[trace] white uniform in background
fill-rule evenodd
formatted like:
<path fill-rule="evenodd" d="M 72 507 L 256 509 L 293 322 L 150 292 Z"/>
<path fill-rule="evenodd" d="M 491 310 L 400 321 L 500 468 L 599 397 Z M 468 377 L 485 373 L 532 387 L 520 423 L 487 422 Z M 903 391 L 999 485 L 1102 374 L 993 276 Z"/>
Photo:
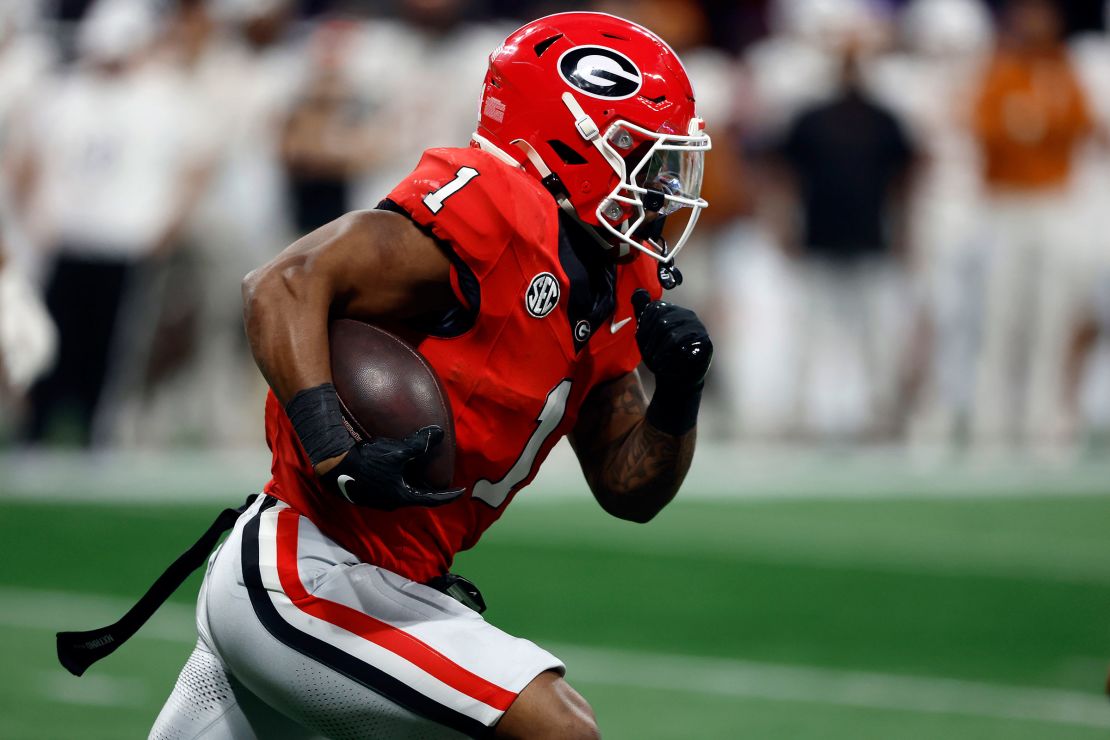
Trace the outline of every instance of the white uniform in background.
<path fill-rule="evenodd" d="M 205 190 L 186 225 L 182 243 L 186 250 L 172 265 L 194 294 L 188 301 L 196 309 L 196 347 L 183 368 L 158 386 L 156 392 L 134 416 L 127 441 L 132 444 L 163 445 L 195 440 L 223 448 L 256 444 L 262 433 L 254 410 L 257 396 L 265 389 L 243 341 L 240 283 L 244 275 L 292 242 L 286 187 L 279 154 L 281 129 L 304 73 L 296 44 L 288 43 L 257 53 L 231 37 L 220 36 L 212 41 L 183 81 L 187 96 L 206 111 L 202 136 L 212 151 L 213 169 Z"/>
<path fill-rule="evenodd" d="M 354 186 L 351 205 L 358 208 L 373 208 L 417 163 L 423 151 L 430 146 L 461 146 L 467 143 L 479 115 L 479 98 L 473 91 L 480 90 L 488 65 L 489 51 L 499 45 L 511 28 L 501 24 L 463 24 L 443 35 L 430 33 L 400 22 L 385 20 L 367 20 L 348 57 L 350 61 L 348 72 L 353 88 L 369 108 L 367 125 L 371 130 L 378 126 L 382 128 L 380 158 Z"/>
<path fill-rule="evenodd" d="M 0 266 L 0 368 L 3 372 L 0 382 L 4 389 L 18 397 L 25 393 L 36 379 L 49 369 L 54 360 L 57 346 L 57 332 L 34 285 L 13 265 Z"/>
<path fill-rule="evenodd" d="M 1076 188 L 1080 195 L 1086 220 L 1090 223 L 1092 238 L 1087 245 L 1088 251 L 1083 260 L 1084 266 L 1081 272 L 1091 279 L 1091 310 L 1099 323 L 1101 338 L 1084 372 L 1080 396 L 1079 423 L 1086 428 L 1105 431 L 1110 428 L 1110 340 L 1110 254 L 1110 176 L 1110 152 L 1103 141 L 1089 143 L 1077 159 Z M 1092 114 L 1104 133 L 1110 132 L 1110 35 L 1104 33 L 1082 35 L 1072 43 L 1073 57 L 1077 71 L 1087 91 Z M 1110 23 L 1110 1 L 1106 5 L 1106 20 Z"/>
<path fill-rule="evenodd" d="M 56 56 L 52 44 L 33 27 L 33 3 L 0 3 L 0 190 L 6 190 L 5 198 L 11 197 L 15 183 L 10 182 L 13 166 L 26 150 L 30 113 L 55 70 Z M 40 251 L 26 232 L 26 214 L 16 214 L 8 210 L 3 217 L 3 229 L 18 228 L 21 236 L 4 235 L 8 256 L 18 261 L 20 269 L 37 283 L 43 266 Z"/>
<path fill-rule="evenodd" d="M 42 302 L 37 279 L 41 266 L 35 247 L 25 236 L 22 220 L 11 209 L 7 167 L 10 159 L 21 151 L 26 143 L 20 138 L 26 134 L 26 115 L 55 62 L 50 43 L 32 29 L 36 7 L 31 2 L 19 3 L 0 3 L 0 252 L 4 263 L 0 270 L 0 403 L 7 401 L 4 396 L 9 393 L 19 399 L 53 363 L 57 349 L 57 331 Z M 3 409 L 0 416 L 11 420 L 9 409 Z"/>
<path fill-rule="evenodd" d="M 1067 421 L 1063 415 L 1064 363 L 1068 342 L 1089 292 L 1089 278 L 1083 274 L 1080 255 L 1092 235 L 1081 208 L 1070 191 L 1053 195 L 1013 194 L 992 197 L 988 217 L 990 235 L 982 343 L 977 374 L 973 437 L 987 453 L 1010 444 L 1017 438 L 1029 446 L 1052 448 L 1066 441 Z"/>
<path fill-rule="evenodd" d="M 41 165 L 40 188 L 37 206 L 53 243 L 81 244 L 85 256 L 119 257 L 138 260 L 149 255 L 166 231 L 181 197 L 182 176 L 191 165 L 206 154 L 201 145 L 202 112 L 183 92 L 174 75 L 166 70 L 149 68 L 123 78 L 81 73 L 69 76 L 42 98 L 44 104 L 35 117 L 35 149 Z"/>
<path fill-rule="evenodd" d="M 211 156 L 204 130 L 204 111 L 188 93 L 175 71 L 159 65 L 145 65 L 120 77 L 79 69 L 45 89 L 34 115 L 29 143 L 40 168 L 33 214 L 38 240 L 62 250 L 58 257 L 131 266 L 114 325 L 106 380 L 93 429 L 93 438 L 98 444 L 130 439 L 127 425 L 137 417 L 127 412 L 141 386 L 158 315 L 163 276 L 159 271 L 135 273 L 162 244 L 188 198 L 189 178 L 198 164 Z"/>
<path fill-rule="evenodd" d="M 55 360 L 58 339 L 56 328 L 43 303 L 37 287 L 28 277 L 14 253 L 25 253 L 26 249 L 12 248 L 23 241 L 16 227 L 4 190 L 0 186 L 0 254 L 5 258 L 0 270 L 0 410 L 9 392 L 17 399 L 27 392 L 35 380 L 48 370 Z"/>
<path fill-rule="evenodd" d="M 904 326 L 899 309 L 904 302 L 895 269 L 875 259 L 841 270 L 808 258 L 788 260 L 768 232 L 758 224 L 744 232 L 723 260 L 718 275 L 723 296 L 730 289 L 738 304 L 724 347 L 733 346 L 721 357 L 727 365 L 745 433 L 763 436 L 790 433 L 848 436 L 872 429 L 890 407 Z M 772 7 L 771 25 L 777 34 L 754 45 L 745 58 L 750 84 L 748 127 L 756 141 L 771 146 L 779 143 L 800 112 L 836 97 L 841 89 L 843 47 L 850 42 L 871 40 L 882 22 L 868 3 L 855 0 L 782 0 Z M 864 84 L 868 84 L 874 57 L 865 56 L 861 61 Z"/>
<path fill-rule="evenodd" d="M 703 218 L 677 261 L 684 280 L 682 285 L 667 293 L 667 299 L 691 308 L 703 318 L 714 335 L 723 331 L 736 314 L 737 292 L 734 286 L 720 285 L 721 254 L 734 250 L 738 229 L 744 221 L 721 225 L 707 223 Z M 694 90 L 700 116 L 709 123 L 709 135 L 721 138 L 731 135 L 730 126 L 736 115 L 735 109 L 739 75 L 735 61 L 722 51 L 707 47 L 683 49 L 680 53 Z M 737 434 L 739 416 L 731 401 L 735 398 L 730 370 L 725 366 L 719 366 L 726 370 L 714 373 L 712 394 L 726 403 L 710 403 L 705 406 L 701 422 L 707 428 L 729 435 Z"/>
<path fill-rule="evenodd" d="M 797 328 L 799 323 L 801 290 L 791 263 L 759 217 L 737 224 L 721 235 L 714 259 L 713 289 L 722 319 L 713 334 L 720 337 L 713 380 L 724 389 L 736 431 L 747 438 L 775 438 L 787 432 L 792 423 L 798 388 L 791 368 L 797 367 L 800 349 Z M 769 20 L 773 34 L 750 46 L 737 73 L 744 90 L 738 97 L 740 123 L 750 144 L 772 145 L 799 111 L 823 100 L 835 91 L 838 68 L 834 57 L 822 43 L 821 37 L 829 15 L 835 20 L 837 3 L 823 3 L 811 13 L 803 0 L 780 0 L 773 9 Z"/>
<path fill-rule="evenodd" d="M 877 95 L 902 116 L 922 155 L 912 194 L 910 247 L 916 286 L 915 297 L 933 329 L 933 338 L 921 400 L 911 431 L 916 441 L 934 445 L 950 441 L 959 423 L 966 420 L 971 408 L 979 310 L 982 291 L 983 205 L 978 148 L 968 127 L 976 86 L 992 42 L 991 17 L 981 0 L 916 0 L 906 8 L 900 22 L 909 51 L 892 55 L 879 62 L 872 78 Z"/>
<path fill-rule="evenodd" d="M 1076 66 L 1048 59 L 1038 60 L 1028 88 L 1008 88 L 1004 135 L 997 134 L 993 145 L 1017 150 L 995 161 L 997 183 L 985 182 L 986 277 L 981 342 L 976 371 L 976 389 L 971 430 L 977 448 L 991 455 L 1015 445 L 1052 451 L 1069 441 L 1070 427 L 1063 401 L 1065 359 L 1070 338 L 1090 293 L 1089 267 L 1085 264 L 1096 226 L 1078 188 L 1076 162 L 1086 143 L 1076 128 L 1082 108 L 1089 110 L 1090 92 L 1080 87 Z M 1055 132 L 1054 137 L 1077 136 L 1063 176 L 1056 181 L 1030 179 L 1033 170 L 1016 157 L 1031 157 L 1043 170 L 1058 160 L 1059 143 L 1048 144 L 1043 111 L 1050 107 L 1069 117 L 1067 129 Z M 1004 78 L 996 78 L 995 105 Z"/>

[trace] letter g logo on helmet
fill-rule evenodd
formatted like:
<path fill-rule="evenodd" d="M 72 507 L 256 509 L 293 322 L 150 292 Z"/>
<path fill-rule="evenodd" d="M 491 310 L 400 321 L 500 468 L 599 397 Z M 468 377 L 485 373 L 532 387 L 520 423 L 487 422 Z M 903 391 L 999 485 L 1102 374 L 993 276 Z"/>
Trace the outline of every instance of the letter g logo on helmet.
<path fill-rule="evenodd" d="M 568 84 L 591 97 L 614 100 L 629 98 L 638 92 L 642 84 L 642 76 L 640 71 L 630 59 L 615 50 L 599 46 L 578 46 L 565 51 L 558 60 L 558 67 L 560 75 Z"/>

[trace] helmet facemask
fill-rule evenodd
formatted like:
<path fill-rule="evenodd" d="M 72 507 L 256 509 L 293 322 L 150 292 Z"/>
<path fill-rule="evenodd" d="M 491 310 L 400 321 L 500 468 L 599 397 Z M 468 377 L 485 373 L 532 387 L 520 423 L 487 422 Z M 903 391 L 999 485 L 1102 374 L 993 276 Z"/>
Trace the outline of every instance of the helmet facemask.
<path fill-rule="evenodd" d="M 682 135 L 653 131 L 622 119 L 614 120 L 602 135 L 569 92 L 562 98 L 575 117 L 579 134 L 596 147 L 617 175 L 617 183 L 608 195 L 601 199 L 594 214 L 601 229 L 617 240 L 622 256 L 633 247 L 662 262 L 671 262 L 690 237 L 700 213 L 709 204 L 700 195 L 703 176 L 704 153 L 711 148 L 711 142 L 699 118 L 689 120 L 686 134 Z M 683 230 L 672 247 L 661 237 L 661 228 L 646 228 L 687 206 L 693 210 Z"/>

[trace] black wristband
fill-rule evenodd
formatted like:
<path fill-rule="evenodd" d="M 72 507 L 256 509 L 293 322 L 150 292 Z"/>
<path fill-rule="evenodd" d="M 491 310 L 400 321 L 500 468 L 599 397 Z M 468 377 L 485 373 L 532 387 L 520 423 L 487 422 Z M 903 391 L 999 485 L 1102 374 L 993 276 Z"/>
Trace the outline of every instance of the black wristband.
<path fill-rule="evenodd" d="M 355 441 L 345 426 L 337 393 L 333 384 L 327 383 L 299 391 L 285 406 L 285 410 L 312 464 L 340 455 L 355 445 Z"/>
<path fill-rule="evenodd" d="M 696 426 L 703 386 L 700 381 L 696 386 L 679 390 L 669 389 L 664 386 L 657 387 L 645 413 L 647 422 L 660 431 L 673 436 L 682 436 L 691 430 Z"/>

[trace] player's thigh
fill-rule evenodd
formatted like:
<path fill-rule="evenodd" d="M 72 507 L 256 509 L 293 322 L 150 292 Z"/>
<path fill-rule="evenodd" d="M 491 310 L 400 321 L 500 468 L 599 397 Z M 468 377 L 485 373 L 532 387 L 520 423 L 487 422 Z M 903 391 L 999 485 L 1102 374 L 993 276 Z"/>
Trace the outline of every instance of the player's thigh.
<path fill-rule="evenodd" d="M 472 611 L 439 592 L 359 561 L 321 534 L 311 522 L 273 501 L 248 510 L 248 523 L 231 535 L 210 571 L 202 597 L 202 636 L 207 628 L 212 644 L 232 673 L 261 698 L 298 722 L 332 737 L 436 737 L 484 734 L 498 722 L 535 676 L 549 669 L 562 670 L 562 663 L 541 648 L 498 630 Z"/>
<path fill-rule="evenodd" d="M 305 726 L 320 735 L 339 740 L 359 738 L 424 738 L 461 737 L 457 733 L 412 709 L 419 703 L 415 695 L 358 656 L 332 644 L 344 635 L 344 630 L 320 622 L 301 612 L 279 586 L 254 587 L 261 570 L 276 576 L 275 553 L 265 553 L 266 544 L 273 544 L 272 531 L 260 548 L 250 524 L 258 525 L 259 504 L 247 511 L 247 525 L 241 520 L 212 563 L 203 585 L 199 618 L 202 640 L 210 645 L 230 675 L 261 701 L 289 719 L 290 730 Z M 321 561 L 331 556 L 318 552 Z"/>
<path fill-rule="evenodd" d="M 520 739 L 541 740 L 547 738 L 565 740 L 592 740 L 600 737 L 593 711 L 586 701 L 557 671 L 545 671 L 534 679 L 519 695 L 497 726 L 495 737 L 510 740 Z"/>

